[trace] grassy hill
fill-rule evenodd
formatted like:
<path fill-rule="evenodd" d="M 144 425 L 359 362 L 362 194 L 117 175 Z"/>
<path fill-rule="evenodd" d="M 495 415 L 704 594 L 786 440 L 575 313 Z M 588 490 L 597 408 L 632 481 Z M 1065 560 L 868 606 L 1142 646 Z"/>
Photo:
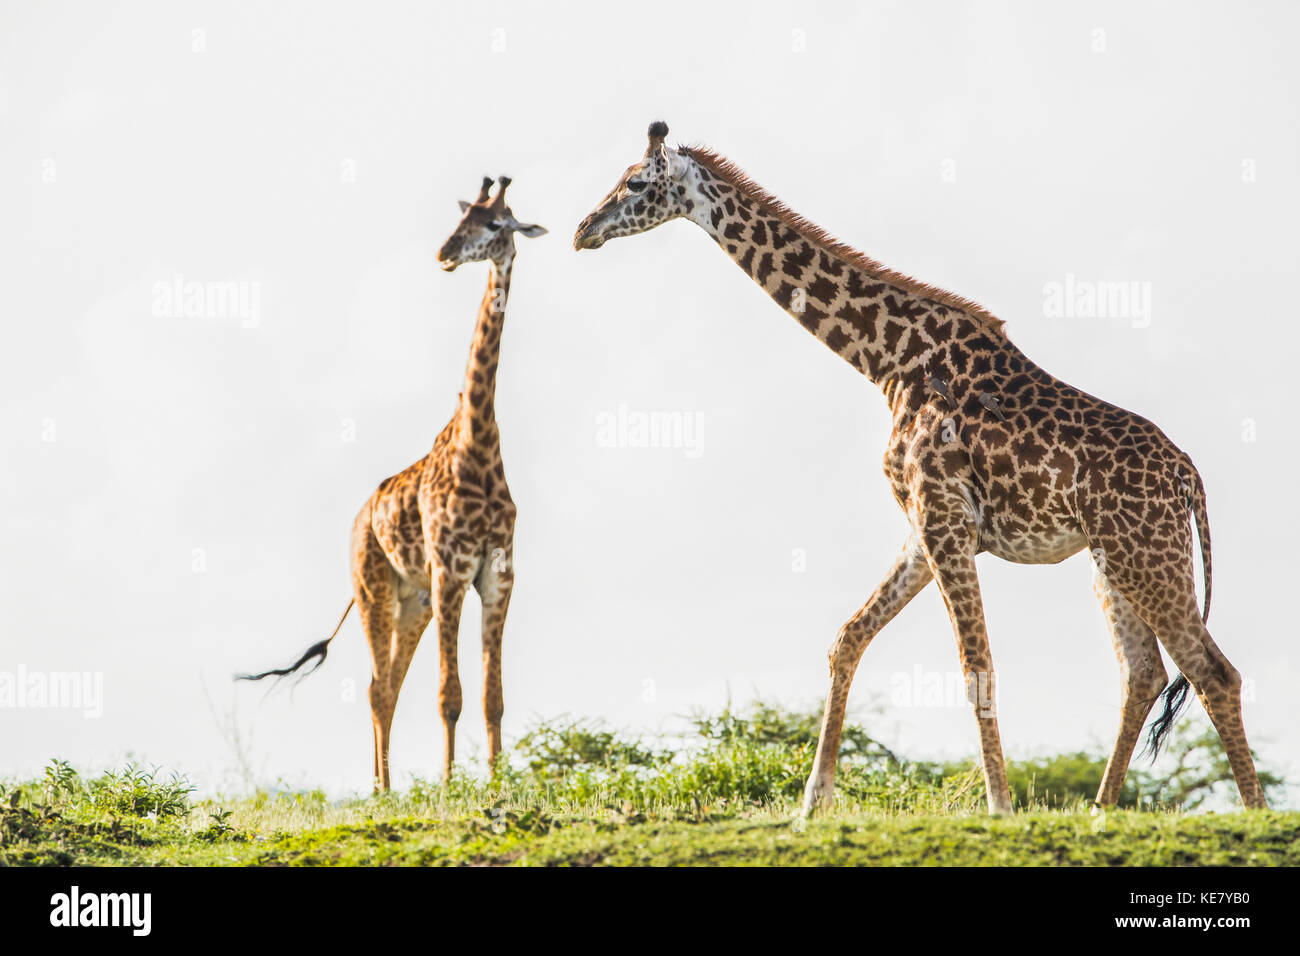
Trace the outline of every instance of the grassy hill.
<path fill-rule="evenodd" d="M 1300 865 L 1300 811 L 1192 813 L 1185 810 L 1225 783 L 1213 738 L 1184 727 L 1164 776 L 1132 772 L 1121 808 L 1094 816 L 1086 809 L 1105 762 L 1101 755 L 1067 754 L 1009 766 L 1019 811 L 1010 817 L 986 817 L 981 776 L 970 764 L 940 765 L 902 760 L 858 727 L 847 728 L 834 809 L 805 824 L 795 818 L 815 739 L 816 713 L 792 714 L 760 704 L 746 712 L 699 716 L 694 737 L 675 748 L 658 747 L 590 722 L 543 723 L 531 729 L 501 761 L 495 782 L 460 775 L 447 786 L 420 783 L 404 792 L 330 802 L 322 792 L 256 792 L 250 796 L 196 800 L 184 778 L 133 768 L 86 779 L 61 760 L 50 763 L 43 779 L 5 784 L 0 792 L 0 864 L 7 865 L 905 865 Z"/>

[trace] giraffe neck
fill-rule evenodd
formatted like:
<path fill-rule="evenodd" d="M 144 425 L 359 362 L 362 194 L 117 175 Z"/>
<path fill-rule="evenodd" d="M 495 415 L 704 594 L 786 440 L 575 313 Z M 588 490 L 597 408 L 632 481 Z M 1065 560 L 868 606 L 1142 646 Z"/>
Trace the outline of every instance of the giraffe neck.
<path fill-rule="evenodd" d="M 971 303 L 892 271 L 830 238 L 814 225 L 798 216 L 737 173 L 714 167 L 726 162 L 717 156 L 712 162 L 689 156 L 696 203 L 689 214 L 772 299 L 829 348 L 880 387 L 892 406 L 901 386 L 914 387 L 927 370 L 940 375 L 959 371 L 972 350 L 1011 348 L 999 321 Z"/>
<path fill-rule="evenodd" d="M 490 443 L 498 440 L 494 401 L 500 346 L 513 261 L 512 257 L 501 261 L 491 260 L 489 276 L 473 336 L 458 408 L 458 428 L 463 444 Z"/>

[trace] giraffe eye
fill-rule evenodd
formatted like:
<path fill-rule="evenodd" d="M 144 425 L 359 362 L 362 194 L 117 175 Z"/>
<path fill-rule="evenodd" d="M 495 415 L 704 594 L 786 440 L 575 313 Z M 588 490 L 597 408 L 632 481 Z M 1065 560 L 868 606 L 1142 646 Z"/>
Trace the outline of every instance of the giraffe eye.
<path fill-rule="evenodd" d="M 486 228 L 490 231 L 494 232 L 500 230 L 503 225 L 503 221 L 492 221 L 486 224 Z"/>
<path fill-rule="evenodd" d="M 645 181 L 637 180 L 628 180 L 626 184 L 628 189 L 634 192 L 638 192 L 646 188 L 647 184 Z"/>

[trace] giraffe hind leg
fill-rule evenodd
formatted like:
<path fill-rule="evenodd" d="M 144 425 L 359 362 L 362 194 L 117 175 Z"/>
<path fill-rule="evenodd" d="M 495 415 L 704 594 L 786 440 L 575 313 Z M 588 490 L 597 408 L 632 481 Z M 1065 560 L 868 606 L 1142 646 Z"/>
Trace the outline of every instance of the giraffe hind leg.
<path fill-rule="evenodd" d="M 1127 522 L 1125 534 L 1111 528 L 1089 532 L 1092 551 L 1110 583 L 1118 589 L 1150 628 L 1196 692 L 1220 736 L 1244 805 L 1249 809 L 1267 806 L 1245 735 L 1241 707 L 1241 677 L 1212 639 L 1203 621 L 1196 594 L 1191 553 L 1191 531 L 1185 510 L 1175 500 L 1148 502 L 1137 517 Z"/>
<path fill-rule="evenodd" d="M 392 724 L 398 699 L 415 650 L 432 616 L 432 610 L 419 592 L 402 598 L 398 604 L 398 612 L 392 626 L 390 637 L 390 654 L 383 695 L 386 706 L 376 716 L 377 752 L 382 755 L 383 788 L 388 789 L 391 784 L 388 763 Z"/>
<path fill-rule="evenodd" d="M 1129 764 L 1146 718 L 1166 684 L 1167 674 L 1161 658 L 1156 637 L 1125 597 L 1112 585 L 1099 569 L 1094 578 L 1094 587 L 1102 606 L 1123 679 L 1120 727 L 1112 753 L 1106 765 L 1094 805 L 1101 807 L 1113 806 L 1118 803 Z"/>
<path fill-rule="evenodd" d="M 389 674 L 392 655 L 392 633 L 396 600 L 396 576 L 370 526 L 370 503 L 357 516 L 353 529 L 351 557 L 354 597 L 372 661 L 372 676 L 369 692 L 374 740 L 373 782 L 376 792 L 389 788 L 388 753 L 388 731 L 396 701 L 389 691 Z"/>
<path fill-rule="evenodd" d="M 1266 803 L 1244 730 L 1241 693 L 1241 676 L 1215 644 L 1204 624 L 1189 580 L 1182 602 L 1174 601 L 1172 607 L 1166 604 L 1167 599 L 1140 597 L 1134 599 L 1140 610 L 1150 614 L 1148 621 L 1181 672 L 1190 682 L 1219 735 L 1226 753 L 1244 805 L 1248 808 L 1266 808 Z"/>
<path fill-rule="evenodd" d="M 388 755 L 388 734 L 396 702 L 389 690 L 389 670 L 394 603 L 392 595 L 394 589 L 391 584 L 371 587 L 364 600 L 358 592 L 358 607 L 361 622 L 372 656 L 372 676 L 369 691 L 374 737 L 374 787 L 377 792 L 389 788 Z"/>
<path fill-rule="evenodd" d="M 1191 684 L 1220 737 L 1243 803 L 1248 809 L 1265 809 L 1267 804 L 1245 733 L 1242 709 L 1242 676 L 1216 645 L 1204 624 L 1193 591 L 1189 586 L 1186 593 L 1189 597 L 1181 614 L 1171 613 L 1153 620 L 1157 634 L 1190 635 L 1194 639 L 1172 646 L 1170 641 L 1164 641 L 1166 648 L 1183 675 Z"/>

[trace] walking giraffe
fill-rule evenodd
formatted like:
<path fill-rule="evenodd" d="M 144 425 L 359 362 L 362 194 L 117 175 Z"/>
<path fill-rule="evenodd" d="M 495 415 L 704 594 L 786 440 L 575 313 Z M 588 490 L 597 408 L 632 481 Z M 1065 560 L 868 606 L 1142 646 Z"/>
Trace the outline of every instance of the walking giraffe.
<path fill-rule="evenodd" d="M 576 230 L 575 249 L 596 249 L 612 238 L 642 233 L 672 219 L 687 218 L 703 228 L 785 311 L 883 390 L 893 421 L 883 468 L 913 532 L 882 583 L 840 631 L 830 650 L 830 689 L 803 806 L 804 815 L 830 803 L 848 690 L 866 644 L 933 578 L 937 583 L 955 631 L 969 699 L 975 708 L 990 813 L 1012 811 L 994 705 L 996 687 L 974 556 L 986 551 L 1016 563 L 1057 563 L 1087 547 L 1094 558 L 1094 579 L 1123 677 L 1121 725 L 1096 798 L 1097 806 L 1115 805 L 1142 725 L 1163 689 L 1165 710 L 1152 727 L 1150 745 L 1157 750 L 1184 700 L 1189 678 L 1223 742 L 1245 807 L 1266 806 L 1243 728 L 1239 674 L 1207 633 L 1212 565 L 1204 486 L 1190 459 L 1150 421 L 1072 388 L 1036 366 L 1006 336 L 1002 322 L 975 303 L 889 270 L 834 238 L 765 192 L 732 163 L 710 149 L 666 146 L 667 125 L 651 124 L 647 151 Z M 1196 602 L 1189 511 L 1200 535 L 1205 587 L 1204 614 Z M 1168 688 L 1157 640 L 1164 646 L 1182 673 Z"/>
<path fill-rule="evenodd" d="M 510 180 L 501 176 L 495 198 L 490 198 L 492 179 L 487 177 L 475 202 L 460 202 L 464 217 L 436 255 L 442 268 L 449 272 L 465 262 L 489 261 L 488 285 L 480 308 L 457 409 L 425 457 L 380 484 L 353 521 L 351 559 L 354 597 L 331 637 L 312 646 L 293 665 L 239 678 L 254 680 L 293 673 L 314 659 L 318 667 L 354 603 L 358 609 L 372 655 L 371 709 L 374 728 L 374 777 L 376 790 L 390 788 L 389 751 L 391 728 L 398 696 L 418 642 L 436 611 L 440 656 L 439 706 L 444 733 L 444 780 L 450 776 L 454 760 L 455 728 L 463 704 L 457 662 L 459 621 L 465 594 L 472 583 L 482 600 L 483 698 L 491 766 L 500 752 L 503 705 L 501 659 L 503 629 L 514 582 L 513 538 L 516 510 L 505 481 L 494 400 L 501 337 L 515 254 L 515 233 L 534 238 L 547 232 L 542 226 L 519 223 L 503 199 Z"/>

